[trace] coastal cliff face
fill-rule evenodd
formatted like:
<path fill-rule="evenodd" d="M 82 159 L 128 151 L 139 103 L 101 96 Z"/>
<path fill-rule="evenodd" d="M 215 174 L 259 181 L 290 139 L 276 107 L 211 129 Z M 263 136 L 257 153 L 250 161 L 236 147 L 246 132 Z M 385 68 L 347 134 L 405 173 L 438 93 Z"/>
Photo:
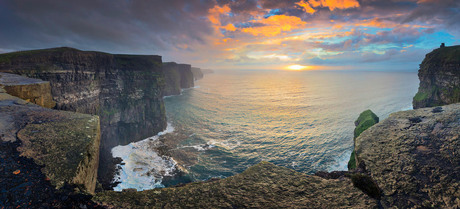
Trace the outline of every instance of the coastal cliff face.
<path fill-rule="evenodd" d="M 8 143 L 13 147 L 17 147 L 18 154 L 23 157 L 33 159 L 34 163 L 42 167 L 41 171 L 50 181 L 56 188 L 60 188 L 67 184 L 77 185 L 83 192 L 94 193 L 96 184 L 97 172 L 99 161 L 99 150 L 100 140 L 99 117 L 90 115 L 71 112 L 53 110 L 44 108 L 8 94 L 1 86 L 0 88 L 0 143 Z M 14 166 L 8 164 L 2 160 L 2 171 L 14 169 Z M 27 175 L 27 169 L 22 171 L 18 169 L 11 173 L 15 175 Z M 18 179 L 2 179 L 2 184 L 11 182 L 18 183 Z M 15 155 L 15 152 L 11 153 L 7 152 L 8 149 L 1 149 L 2 155 Z M 13 189 L 15 188 L 7 185 L 6 189 Z M 30 79 L 24 78 L 24 80 L 30 81 Z M 19 187 L 19 190 L 27 188 Z M 32 88 L 36 85 L 31 83 Z M 21 180 L 20 176 L 15 177 Z M 22 82 L 21 85 L 27 85 Z M 29 181 L 27 178 L 23 181 Z M 34 183 L 31 178 L 30 182 Z"/>
<path fill-rule="evenodd" d="M 101 171 L 111 170 L 112 163 L 111 148 L 118 145 L 124 145 L 152 136 L 166 128 L 166 121 L 164 105 L 162 98 L 165 84 L 162 68 L 161 56 L 115 55 L 97 52 L 82 51 L 70 48 L 55 48 L 51 49 L 9 53 L 0 55 L 0 72 L 8 72 L 23 75 L 28 77 L 42 79 L 50 82 L 53 99 L 56 103 L 56 109 L 99 115 L 101 126 Z M 100 175 L 109 178 L 101 181 L 107 185 L 111 180 L 110 172 L 104 172 Z"/>
<path fill-rule="evenodd" d="M 460 102 L 460 46 L 453 46 L 451 47 L 445 47 L 437 49 L 428 54 L 420 65 L 420 69 L 418 74 L 420 81 L 419 89 L 413 100 L 413 105 L 414 109 L 426 107 L 431 107 L 438 106 Z"/>
<path fill-rule="evenodd" d="M 192 67 L 191 70 L 193 74 L 194 80 L 199 80 L 203 78 L 204 77 L 203 73 L 200 68 L 194 67 Z"/>
<path fill-rule="evenodd" d="M 194 75 L 192 71 L 191 65 L 185 64 L 178 64 L 174 62 L 168 62 L 164 63 L 162 68 L 165 78 L 164 96 L 177 95 L 181 94 L 181 89 L 186 88 L 190 88 L 194 86 Z"/>

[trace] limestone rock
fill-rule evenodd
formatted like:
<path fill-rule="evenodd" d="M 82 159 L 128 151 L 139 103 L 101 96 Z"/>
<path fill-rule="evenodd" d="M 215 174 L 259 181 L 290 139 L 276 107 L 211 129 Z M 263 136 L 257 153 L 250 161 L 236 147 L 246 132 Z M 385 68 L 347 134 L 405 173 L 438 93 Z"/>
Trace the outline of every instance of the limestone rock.
<path fill-rule="evenodd" d="M 53 110 L 29 103 L 16 97 L 4 93 L 0 93 L 0 142 L 15 142 L 19 141 L 20 145 L 18 148 L 20 155 L 26 157 L 33 159 L 36 164 L 43 166 L 42 171 L 50 180 L 52 184 L 58 188 L 62 187 L 66 183 L 78 185 L 82 191 L 93 193 L 95 188 L 97 175 L 97 170 L 99 163 L 99 150 L 100 140 L 99 117 L 95 116 L 71 112 Z"/>
<path fill-rule="evenodd" d="M 52 99 L 50 83 L 39 79 L 34 79 L 7 73 L 0 73 L 0 86 L 3 86 L 3 89 L 10 95 L 18 97 L 26 101 L 48 108 L 53 108 L 56 103 Z"/>
<path fill-rule="evenodd" d="M 453 104 L 434 108 L 423 108 L 415 110 L 404 111 L 391 114 L 388 118 L 363 132 L 356 140 L 356 155 L 359 162 L 364 164 L 366 169 L 371 175 L 383 192 L 381 202 L 384 207 L 411 208 L 431 207 L 436 208 L 460 208 L 460 104 Z"/>
<path fill-rule="evenodd" d="M 206 182 L 193 183 L 180 187 L 175 187 L 134 192 L 122 192 L 106 191 L 98 194 L 92 199 L 105 205 L 120 208 L 239 208 L 377 208 L 377 201 L 369 197 L 354 186 L 349 178 L 329 179 L 304 174 L 266 162 L 262 162 L 239 174 L 223 179 Z"/>

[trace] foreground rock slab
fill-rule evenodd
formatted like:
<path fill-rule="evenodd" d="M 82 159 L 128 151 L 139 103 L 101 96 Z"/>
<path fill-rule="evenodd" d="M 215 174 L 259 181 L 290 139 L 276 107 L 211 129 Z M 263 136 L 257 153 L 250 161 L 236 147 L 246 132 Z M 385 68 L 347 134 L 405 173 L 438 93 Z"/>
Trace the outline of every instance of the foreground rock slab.
<path fill-rule="evenodd" d="M 100 138 L 99 117 L 95 116 L 71 112 L 53 110 L 36 105 L 10 95 L 0 86 L 0 143 L 14 142 L 17 143 L 17 150 L 22 157 L 33 159 L 34 163 L 44 167 L 40 169 L 56 188 L 60 188 L 67 184 L 73 184 L 78 186 L 82 192 L 94 193 L 97 175 L 97 170 L 99 163 L 99 150 Z M 18 174 L 22 171 L 18 170 Z"/>
<path fill-rule="evenodd" d="M 377 202 L 352 185 L 351 180 L 347 178 L 333 179 L 326 179 L 316 176 L 312 176 L 297 172 L 283 167 L 279 167 L 267 162 L 261 162 L 240 174 L 224 179 L 207 182 L 193 183 L 180 187 L 149 190 L 137 192 L 133 191 L 120 192 L 108 191 L 96 194 L 97 195 L 92 199 L 107 206 L 126 208 L 242 208 L 373 208 L 377 207 Z"/>
<path fill-rule="evenodd" d="M 460 208 L 460 104 L 452 104 L 446 106 L 413 110 L 394 113 L 388 118 L 365 131 L 356 139 L 356 152 L 358 163 L 362 163 L 383 192 L 381 201 L 382 207 L 413 208 Z"/>

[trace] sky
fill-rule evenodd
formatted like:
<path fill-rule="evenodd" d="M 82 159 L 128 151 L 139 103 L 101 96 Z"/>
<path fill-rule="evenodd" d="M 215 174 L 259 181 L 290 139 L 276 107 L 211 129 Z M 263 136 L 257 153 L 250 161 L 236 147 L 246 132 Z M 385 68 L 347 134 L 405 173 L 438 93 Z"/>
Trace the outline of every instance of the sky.
<path fill-rule="evenodd" d="M 460 44 L 460 0 L 454 0 L 196 0 L 37 0 L 0 0 L 0 53 L 22 50 L 67 46 L 83 50 L 102 51 L 112 53 L 139 54 L 152 54 L 161 55 L 164 61 L 175 61 L 181 63 L 188 63 L 201 68 L 222 69 L 276 69 L 309 70 L 345 70 L 349 69 L 362 70 L 416 71 L 425 54 L 438 47 L 443 41 L 448 46 Z"/>

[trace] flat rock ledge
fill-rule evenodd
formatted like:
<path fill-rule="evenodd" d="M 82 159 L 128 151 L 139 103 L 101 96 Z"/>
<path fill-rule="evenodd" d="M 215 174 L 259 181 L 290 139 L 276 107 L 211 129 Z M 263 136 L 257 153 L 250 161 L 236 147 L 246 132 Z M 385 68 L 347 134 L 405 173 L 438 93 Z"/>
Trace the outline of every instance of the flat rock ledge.
<path fill-rule="evenodd" d="M 107 191 L 96 194 L 93 200 L 106 206 L 118 208 L 377 208 L 377 201 L 371 198 L 355 187 L 349 178 L 327 179 L 316 176 L 303 174 L 287 168 L 276 166 L 267 162 L 262 162 L 239 174 L 223 179 L 192 183 L 179 187 L 174 187 L 141 191 L 127 191 L 121 192 Z"/>

